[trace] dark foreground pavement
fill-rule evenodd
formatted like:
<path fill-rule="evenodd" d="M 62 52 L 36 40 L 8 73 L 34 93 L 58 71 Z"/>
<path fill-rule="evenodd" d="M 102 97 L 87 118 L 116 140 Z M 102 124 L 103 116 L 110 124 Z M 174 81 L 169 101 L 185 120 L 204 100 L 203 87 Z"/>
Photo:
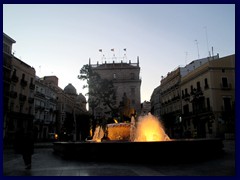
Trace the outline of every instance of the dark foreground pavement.
<path fill-rule="evenodd" d="M 137 164 L 105 162 L 85 162 L 77 160 L 71 160 L 63 159 L 59 156 L 53 153 L 53 150 L 50 145 L 37 145 L 35 149 L 35 153 L 32 159 L 32 170 L 25 170 L 23 160 L 21 155 L 15 154 L 12 149 L 5 149 L 3 153 L 3 175 L 6 176 L 235 176 L 236 171 L 235 168 L 235 141 L 229 140 L 224 142 L 225 155 L 216 159 L 212 159 L 207 161 L 191 163 L 181 163 L 173 164 L 173 163 L 165 165 L 163 164 Z"/>

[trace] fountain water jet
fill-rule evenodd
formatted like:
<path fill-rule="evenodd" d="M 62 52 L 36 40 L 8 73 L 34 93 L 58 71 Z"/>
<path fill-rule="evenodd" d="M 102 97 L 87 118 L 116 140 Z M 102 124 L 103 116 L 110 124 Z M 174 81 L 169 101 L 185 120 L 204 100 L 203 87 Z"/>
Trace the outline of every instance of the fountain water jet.
<path fill-rule="evenodd" d="M 104 132 L 102 128 L 99 126 L 97 126 L 94 132 L 94 135 L 92 141 L 99 142 L 101 142 L 101 140 L 104 136 Z"/>
<path fill-rule="evenodd" d="M 160 121 L 154 116 L 149 113 L 148 115 L 141 117 L 139 117 L 139 121 L 137 125 L 136 131 L 134 133 L 134 141 L 136 142 L 161 141 L 169 141 L 170 139 L 166 133 L 165 134 L 164 128 Z"/>

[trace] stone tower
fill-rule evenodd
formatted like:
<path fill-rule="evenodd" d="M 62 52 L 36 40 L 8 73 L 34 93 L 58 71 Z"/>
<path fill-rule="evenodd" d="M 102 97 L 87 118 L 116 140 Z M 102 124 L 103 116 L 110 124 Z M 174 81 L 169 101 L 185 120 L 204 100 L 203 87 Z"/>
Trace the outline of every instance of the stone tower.
<path fill-rule="evenodd" d="M 101 64 L 91 64 L 89 61 L 89 64 L 92 68 L 94 72 L 98 73 L 102 79 L 112 80 L 116 93 L 116 106 L 119 106 L 121 101 L 122 101 L 125 94 L 130 102 L 130 108 L 134 109 L 139 115 L 141 107 L 140 90 L 141 84 L 140 73 L 139 58 L 137 58 L 137 63 L 132 63 L 130 59 L 128 63 L 122 61 L 118 63 L 115 62 L 109 63 L 106 62 Z M 99 107 L 96 109 L 103 112 L 103 108 Z"/>

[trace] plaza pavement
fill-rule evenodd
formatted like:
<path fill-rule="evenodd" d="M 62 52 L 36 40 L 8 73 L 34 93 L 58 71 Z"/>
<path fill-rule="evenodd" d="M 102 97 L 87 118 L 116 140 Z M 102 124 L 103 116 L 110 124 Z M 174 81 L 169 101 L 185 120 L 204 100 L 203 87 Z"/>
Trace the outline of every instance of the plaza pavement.
<path fill-rule="evenodd" d="M 235 167 L 235 140 L 224 140 L 224 149 L 225 153 L 223 157 L 221 157 L 201 162 L 190 163 L 162 164 L 140 164 L 104 162 L 84 162 L 77 160 L 70 160 L 64 159 L 57 155 L 53 153 L 52 144 L 50 143 L 35 144 L 35 152 L 32 158 L 32 170 L 25 170 L 23 160 L 20 154 L 14 154 L 14 152 L 11 148 L 3 149 L 3 176 L 235 176 L 236 172 Z"/>

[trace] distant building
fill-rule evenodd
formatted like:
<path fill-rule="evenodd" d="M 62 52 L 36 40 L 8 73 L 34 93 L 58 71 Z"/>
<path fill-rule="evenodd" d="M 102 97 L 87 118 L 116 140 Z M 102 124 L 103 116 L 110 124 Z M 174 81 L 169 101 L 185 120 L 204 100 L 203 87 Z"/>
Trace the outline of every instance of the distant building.
<path fill-rule="evenodd" d="M 178 122 L 181 115 L 181 101 L 180 97 L 181 91 L 180 87 L 181 77 L 181 71 L 182 69 L 178 67 L 178 68 L 167 74 L 167 76 L 161 79 L 160 90 L 161 108 L 160 112 L 161 120 L 163 121 L 165 126 L 168 131 L 169 136 L 173 137 L 171 138 L 176 138 L 176 136 L 178 136 L 176 132 L 178 128 Z"/>
<path fill-rule="evenodd" d="M 151 101 L 151 114 L 152 114 L 160 119 L 161 119 L 160 114 L 161 114 L 160 110 L 161 112 L 161 91 L 160 84 L 159 86 L 155 88 L 151 96 L 150 103 Z"/>
<path fill-rule="evenodd" d="M 56 131 L 56 127 L 57 107 L 57 90 L 49 83 L 44 80 L 46 78 L 40 78 L 36 77 L 35 84 L 35 112 L 34 125 L 34 129 L 36 133 L 36 138 L 39 140 L 48 140 L 49 138 L 49 133 L 55 133 Z"/>
<path fill-rule="evenodd" d="M 70 83 L 64 88 L 64 90 L 63 91 L 59 91 L 58 94 L 58 104 L 59 116 L 57 126 L 57 130 L 60 135 L 65 133 L 69 135 L 72 140 L 82 140 L 86 138 L 89 134 L 88 134 L 90 130 L 90 125 L 88 115 L 88 113 L 86 109 L 86 99 L 81 93 L 78 95 L 75 87 Z"/>
<path fill-rule="evenodd" d="M 151 112 L 151 102 L 149 101 L 143 101 L 145 102 L 141 103 L 141 114 L 139 115 L 146 115 Z"/>
<path fill-rule="evenodd" d="M 45 76 L 42 78 L 37 78 L 36 82 L 35 103 L 35 116 L 34 123 L 35 129 L 38 133 L 37 139 L 41 141 L 42 140 L 49 140 L 49 134 L 55 133 L 59 135 L 60 140 L 81 140 L 81 137 L 87 137 L 86 133 L 89 132 L 88 121 L 88 114 L 86 108 L 86 99 L 81 93 L 78 95 L 74 86 L 70 83 L 62 90 L 58 85 L 58 78 L 55 76 Z"/>
<path fill-rule="evenodd" d="M 125 95 L 130 102 L 130 108 L 134 109 L 138 114 L 141 112 L 141 108 L 140 89 L 141 85 L 140 72 L 139 60 L 138 58 L 137 63 L 131 63 L 131 61 L 129 61 L 129 63 L 120 62 L 122 63 L 116 63 L 113 61 L 112 63 L 94 64 L 90 64 L 94 72 L 98 73 L 102 79 L 112 80 L 115 89 L 116 95 L 116 103 L 115 107 L 120 107 L 120 103 L 123 99 Z M 105 113 L 109 111 L 109 107 L 104 107 L 102 104 L 96 108 L 95 113 L 96 116 L 102 116 L 106 115 Z"/>

